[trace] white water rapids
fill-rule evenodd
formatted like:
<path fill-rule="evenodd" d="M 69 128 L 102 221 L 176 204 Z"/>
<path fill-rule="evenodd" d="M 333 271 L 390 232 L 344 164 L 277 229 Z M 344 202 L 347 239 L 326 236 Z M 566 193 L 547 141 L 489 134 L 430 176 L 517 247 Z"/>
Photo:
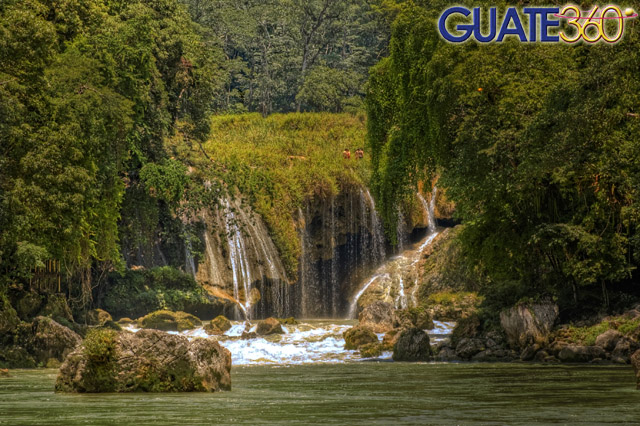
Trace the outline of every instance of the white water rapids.
<path fill-rule="evenodd" d="M 344 349 L 343 333 L 358 322 L 353 320 L 303 320 L 295 325 L 282 325 L 284 333 L 245 339 L 240 338 L 245 328 L 245 322 L 232 321 L 233 326 L 222 336 L 208 336 L 201 327 L 189 331 L 168 333 L 183 335 L 190 339 L 197 338 L 208 338 L 216 340 L 232 353 L 232 365 L 266 365 L 270 364 L 279 365 L 321 363 L 335 363 L 362 360 L 358 351 Z M 432 345 L 449 336 L 454 326 L 454 322 L 444 322 L 434 321 L 435 328 L 428 331 Z M 391 359 L 391 352 L 385 352 L 377 359 Z M 126 327 L 129 331 L 138 332 L 138 328 Z M 383 334 L 378 334 L 379 340 L 382 340 Z M 250 330 L 255 330 L 255 323 Z"/>

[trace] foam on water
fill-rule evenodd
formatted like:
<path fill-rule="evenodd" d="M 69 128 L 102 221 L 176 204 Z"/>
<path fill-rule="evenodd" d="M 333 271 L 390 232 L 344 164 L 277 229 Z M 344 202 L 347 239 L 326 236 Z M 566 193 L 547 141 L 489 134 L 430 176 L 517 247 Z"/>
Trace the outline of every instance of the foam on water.
<path fill-rule="evenodd" d="M 284 334 L 278 335 L 262 336 L 249 339 L 242 339 L 241 335 L 246 329 L 246 323 L 234 321 L 231 328 L 222 336 L 207 336 L 202 327 L 182 332 L 168 332 L 172 334 L 178 334 L 183 335 L 190 339 L 197 338 L 212 338 L 231 351 L 233 365 L 296 364 L 325 363 L 336 363 L 363 360 L 357 351 L 345 350 L 343 333 L 358 321 L 336 320 L 306 320 L 294 325 L 283 326 Z M 434 329 L 429 331 L 432 345 L 449 336 L 455 323 L 434 321 Z M 386 352 L 378 359 L 391 359 L 391 352 Z M 140 330 L 129 325 L 128 330 L 135 332 Z M 249 331 L 255 331 L 256 325 L 249 325 Z M 381 342 L 384 334 L 377 334 Z"/>

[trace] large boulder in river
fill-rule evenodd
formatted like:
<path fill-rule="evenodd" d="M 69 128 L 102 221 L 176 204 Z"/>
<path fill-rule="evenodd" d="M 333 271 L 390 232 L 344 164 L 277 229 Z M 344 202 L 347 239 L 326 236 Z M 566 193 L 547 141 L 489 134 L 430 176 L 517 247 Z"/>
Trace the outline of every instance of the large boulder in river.
<path fill-rule="evenodd" d="M 457 344 L 455 350 L 457 356 L 463 359 L 469 359 L 486 349 L 481 339 L 475 338 L 462 338 Z"/>
<path fill-rule="evenodd" d="M 276 318 L 270 317 L 266 319 L 259 321 L 255 332 L 259 335 L 284 334 L 284 332 L 280 323 Z"/>
<path fill-rule="evenodd" d="M 571 344 L 566 346 L 558 353 L 558 357 L 562 362 L 573 363 L 580 363 L 589 362 L 598 359 L 603 359 L 607 356 L 605 352 L 600 346 L 584 346 Z"/>
<path fill-rule="evenodd" d="M 393 315 L 394 309 L 392 305 L 383 301 L 375 301 L 364 308 L 358 315 L 359 324 L 370 328 L 377 333 L 385 333 L 393 329 Z"/>
<path fill-rule="evenodd" d="M 209 322 L 209 323 L 205 324 L 204 328 L 205 332 L 209 335 L 222 335 L 232 327 L 231 321 L 224 316 L 220 315 Z"/>
<path fill-rule="evenodd" d="M 428 329 L 434 329 L 434 324 L 428 310 L 421 307 L 415 307 L 413 308 L 395 310 L 393 316 L 393 328 L 418 328 L 423 330 Z"/>
<path fill-rule="evenodd" d="M 509 344 L 513 347 L 525 347 L 534 343 L 543 344 L 547 343 L 548 337 L 559 313 L 559 309 L 556 304 L 548 303 L 541 303 L 529 305 L 521 304 L 504 311 L 500 315 L 500 322 L 505 332 Z"/>
<path fill-rule="evenodd" d="M 50 318 L 40 316 L 35 318 L 32 324 L 22 326 L 19 339 L 21 344 L 34 358 L 36 362 L 46 365 L 53 360 L 60 362 L 81 343 L 82 339 L 79 335 L 67 327 L 62 325 Z"/>
<path fill-rule="evenodd" d="M 638 350 L 633 354 L 631 356 L 631 363 L 635 373 L 636 377 L 637 389 L 640 390 L 640 350 Z"/>
<path fill-rule="evenodd" d="M 164 310 L 158 310 L 138 319 L 138 325 L 142 328 L 149 329 L 153 329 L 165 331 L 181 331 L 193 329 L 201 325 L 201 321 L 193 315 L 181 311 L 175 312 Z"/>
<path fill-rule="evenodd" d="M 419 328 L 409 328 L 401 331 L 393 348 L 393 355 L 392 357 L 394 361 L 428 361 L 431 357 L 431 351 L 429 335 Z"/>
<path fill-rule="evenodd" d="M 350 350 L 356 350 L 363 346 L 371 343 L 375 343 L 379 342 L 377 335 L 368 327 L 359 325 L 351 328 L 344 332 L 343 336 L 345 340 L 345 349 Z"/>
<path fill-rule="evenodd" d="M 105 329 L 95 329 L 89 333 L 83 345 L 70 354 L 62 365 L 55 385 L 56 391 L 69 392 L 141 392 L 216 391 L 231 389 L 230 373 L 231 363 L 231 353 L 212 339 L 195 339 L 190 341 L 184 336 L 168 334 L 157 330 L 142 330 L 136 333 L 126 332 L 117 332 Z"/>

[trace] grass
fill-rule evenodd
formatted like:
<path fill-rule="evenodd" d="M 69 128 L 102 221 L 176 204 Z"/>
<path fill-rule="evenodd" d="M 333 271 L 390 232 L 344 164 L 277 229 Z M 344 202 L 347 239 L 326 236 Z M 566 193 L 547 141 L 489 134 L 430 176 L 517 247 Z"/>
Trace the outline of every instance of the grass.
<path fill-rule="evenodd" d="M 614 329 L 625 335 L 626 335 L 636 330 L 640 325 L 640 318 L 630 319 L 623 316 L 606 320 L 592 326 L 582 327 L 569 326 L 568 329 L 564 330 L 564 336 L 569 342 L 586 345 L 594 345 L 598 336 L 606 331 L 610 329 Z"/>
<path fill-rule="evenodd" d="M 221 182 L 222 187 L 232 193 L 237 189 L 256 212 L 262 216 L 290 277 L 295 278 L 297 271 L 297 260 L 301 250 L 296 228 L 297 211 L 310 199 L 323 200 L 335 195 L 348 186 L 368 183 L 370 170 L 368 155 L 362 160 L 356 160 L 354 154 L 356 149 L 365 145 L 365 115 L 319 113 L 295 113 L 291 114 L 274 114 L 265 118 L 258 114 L 226 115 L 212 117 L 210 138 L 201 146 L 175 143 L 174 154 L 194 167 L 193 176 L 206 180 Z M 342 155 L 343 148 L 349 148 L 353 154 L 351 160 L 343 160 Z"/>

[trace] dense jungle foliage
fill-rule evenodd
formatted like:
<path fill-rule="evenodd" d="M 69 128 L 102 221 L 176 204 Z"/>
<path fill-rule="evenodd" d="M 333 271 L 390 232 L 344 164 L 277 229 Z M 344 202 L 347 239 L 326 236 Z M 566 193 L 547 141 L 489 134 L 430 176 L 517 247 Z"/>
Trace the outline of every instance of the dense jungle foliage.
<path fill-rule="evenodd" d="M 634 20 L 627 21 L 624 39 L 617 44 L 578 45 L 523 43 L 513 40 L 482 45 L 477 43 L 449 44 L 440 37 L 435 21 L 445 6 L 440 3 L 407 3 L 402 7 L 392 27 L 390 55 L 372 68 L 366 104 L 368 113 L 368 140 L 373 154 L 374 188 L 386 224 L 394 224 L 396 201 L 413 192 L 418 181 L 439 173 L 438 185 L 456 205 L 457 217 L 466 224 L 460 238 L 464 253 L 482 269 L 489 280 L 482 292 L 487 295 L 486 303 L 495 308 L 530 299 L 557 299 L 565 313 L 607 307 L 638 294 L 637 267 L 640 261 L 640 234 L 637 229 L 640 210 L 640 65 L 638 23 Z M 638 10 L 638 2 L 628 4 Z"/>

